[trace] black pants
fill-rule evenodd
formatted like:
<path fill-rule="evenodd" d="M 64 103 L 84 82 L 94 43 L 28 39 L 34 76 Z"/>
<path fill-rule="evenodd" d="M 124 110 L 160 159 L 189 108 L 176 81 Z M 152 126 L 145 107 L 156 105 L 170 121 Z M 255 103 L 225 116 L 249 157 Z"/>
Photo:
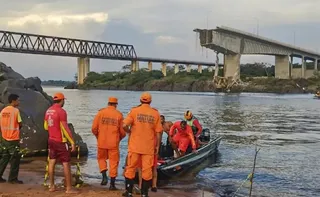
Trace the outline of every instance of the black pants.
<path fill-rule="evenodd" d="M 0 160 L 0 177 L 2 177 L 5 170 L 9 162 L 10 162 L 11 167 L 8 180 L 9 182 L 17 179 L 18 178 L 20 163 L 21 158 L 20 149 L 20 145 L 19 141 L 7 141 L 3 139 L 2 140 L 1 144 L 2 146 L 2 156 Z"/>

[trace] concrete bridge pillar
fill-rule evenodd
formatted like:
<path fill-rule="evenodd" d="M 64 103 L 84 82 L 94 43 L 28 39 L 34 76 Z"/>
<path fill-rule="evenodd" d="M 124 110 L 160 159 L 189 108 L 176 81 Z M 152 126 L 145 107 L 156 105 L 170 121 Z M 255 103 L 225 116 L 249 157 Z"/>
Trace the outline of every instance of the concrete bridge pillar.
<path fill-rule="evenodd" d="M 162 67 L 161 70 L 163 74 L 163 76 L 166 76 L 167 72 L 167 70 L 166 72 L 167 67 L 166 63 L 162 63 Z"/>
<path fill-rule="evenodd" d="M 227 78 L 231 77 L 235 80 L 241 79 L 240 78 L 240 61 L 241 55 L 239 54 L 235 54 L 237 55 L 224 55 L 224 77 Z"/>
<path fill-rule="evenodd" d="M 284 79 L 289 79 L 290 77 L 290 67 L 289 56 L 285 55 L 276 55 L 275 58 L 275 78 Z"/>
<path fill-rule="evenodd" d="M 90 59 L 86 57 L 87 58 L 79 57 L 77 60 L 78 66 L 77 64 L 78 68 L 78 78 L 77 76 L 78 80 L 77 83 L 79 84 L 83 84 L 84 82 L 84 80 L 87 76 L 90 71 Z"/>
<path fill-rule="evenodd" d="M 198 65 L 198 73 L 202 73 L 202 65 Z"/>
<path fill-rule="evenodd" d="M 134 72 L 139 70 L 139 62 L 135 60 L 134 59 L 131 63 L 131 71 Z"/>
<path fill-rule="evenodd" d="M 315 59 L 314 64 L 314 71 L 316 71 L 317 73 L 318 69 L 318 59 Z"/>
<path fill-rule="evenodd" d="M 152 62 L 150 60 L 148 63 L 148 71 L 152 71 Z"/>
<path fill-rule="evenodd" d="M 191 71 L 191 65 L 187 65 L 186 67 L 188 67 L 186 69 L 189 74 Z"/>
<path fill-rule="evenodd" d="M 306 74 L 306 63 L 305 58 L 306 57 L 302 56 L 302 60 L 301 73 L 301 78 L 305 78 Z"/>
<path fill-rule="evenodd" d="M 179 71 L 179 66 L 180 65 L 176 64 L 174 66 L 174 72 L 176 75 Z"/>

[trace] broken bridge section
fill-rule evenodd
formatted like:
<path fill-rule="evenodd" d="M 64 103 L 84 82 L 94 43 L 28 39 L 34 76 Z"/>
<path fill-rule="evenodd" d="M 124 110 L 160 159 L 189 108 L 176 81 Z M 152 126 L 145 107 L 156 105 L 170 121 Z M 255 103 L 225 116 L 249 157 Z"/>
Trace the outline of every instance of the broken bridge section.
<path fill-rule="evenodd" d="M 270 55 L 275 56 L 275 77 L 287 79 L 292 77 L 301 78 L 308 78 L 312 76 L 314 71 L 318 71 L 318 61 L 320 58 L 320 54 L 310 50 L 304 49 L 270 39 L 232 28 L 222 26 L 215 29 L 194 29 L 195 32 L 199 33 L 200 45 L 219 53 L 224 54 L 224 77 L 228 78 L 231 77 L 236 80 L 240 78 L 240 61 L 241 55 Z M 292 68 L 292 61 L 293 57 L 298 57 L 302 59 L 302 67 L 300 72 L 297 71 L 298 68 Z M 305 64 L 307 59 L 315 62 L 314 70 L 307 72 Z"/>

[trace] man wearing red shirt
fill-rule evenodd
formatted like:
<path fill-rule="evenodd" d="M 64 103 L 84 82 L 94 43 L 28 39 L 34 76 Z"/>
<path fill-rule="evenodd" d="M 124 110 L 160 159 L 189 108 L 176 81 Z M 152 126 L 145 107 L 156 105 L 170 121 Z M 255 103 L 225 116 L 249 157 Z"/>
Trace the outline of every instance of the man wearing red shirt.
<path fill-rule="evenodd" d="M 186 121 L 176 121 L 170 129 L 169 134 L 171 143 L 178 156 L 179 157 L 184 156 L 187 149 L 190 143 L 191 143 L 193 151 L 194 152 L 196 152 L 196 144 L 194 138 L 193 131 L 192 133 L 192 129 L 189 125 L 188 126 Z M 177 150 L 178 147 L 180 151 Z M 177 131 L 176 132 L 176 133 L 173 132 Z"/>
<path fill-rule="evenodd" d="M 48 143 L 49 151 L 49 167 L 50 187 L 49 191 L 53 192 L 55 191 L 54 176 L 54 172 L 56 160 L 59 160 L 63 165 L 66 184 L 66 193 L 70 194 L 75 193 L 79 193 L 72 189 L 71 180 L 70 158 L 70 154 L 67 142 L 71 143 L 71 151 L 74 152 L 75 150 L 75 144 L 73 139 L 72 134 L 68 126 L 67 119 L 67 115 L 66 111 L 62 108 L 65 102 L 65 96 L 61 93 L 56 93 L 53 98 L 54 103 L 46 112 L 44 122 L 44 128 L 48 131 L 49 135 Z"/>

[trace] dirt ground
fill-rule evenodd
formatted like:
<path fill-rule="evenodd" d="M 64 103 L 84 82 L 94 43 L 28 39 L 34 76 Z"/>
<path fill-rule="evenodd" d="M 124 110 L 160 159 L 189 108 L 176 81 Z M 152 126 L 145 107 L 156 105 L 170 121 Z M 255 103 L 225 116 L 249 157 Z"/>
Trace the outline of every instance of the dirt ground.
<path fill-rule="evenodd" d="M 119 183 L 116 185 L 119 189 L 119 191 L 109 191 L 108 187 L 104 187 L 100 186 L 99 181 L 94 181 L 87 183 L 83 186 L 79 188 L 79 194 L 65 194 L 65 191 L 63 187 L 58 187 L 58 191 L 54 192 L 49 192 L 47 188 L 42 185 L 44 181 L 44 172 L 43 161 L 34 161 L 27 164 L 22 164 L 20 168 L 19 179 L 25 182 L 23 185 L 16 185 L 5 183 L 0 184 L 0 197 L 66 197 L 70 196 L 75 197 L 117 197 L 121 196 L 124 191 L 123 184 Z M 154 197 L 194 197 L 198 196 L 204 197 L 215 196 L 211 193 L 205 193 L 199 190 L 191 191 L 184 191 L 183 189 L 175 188 L 163 188 L 165 189 L 160 189 L 155 193 L 150 191 L 149 196 Z M 57 172 L 56 184 L 61 183 L 62 172 Z M 9 169 L 7 169 L 3 177 L 3 178 L 7 179 Z"/>

